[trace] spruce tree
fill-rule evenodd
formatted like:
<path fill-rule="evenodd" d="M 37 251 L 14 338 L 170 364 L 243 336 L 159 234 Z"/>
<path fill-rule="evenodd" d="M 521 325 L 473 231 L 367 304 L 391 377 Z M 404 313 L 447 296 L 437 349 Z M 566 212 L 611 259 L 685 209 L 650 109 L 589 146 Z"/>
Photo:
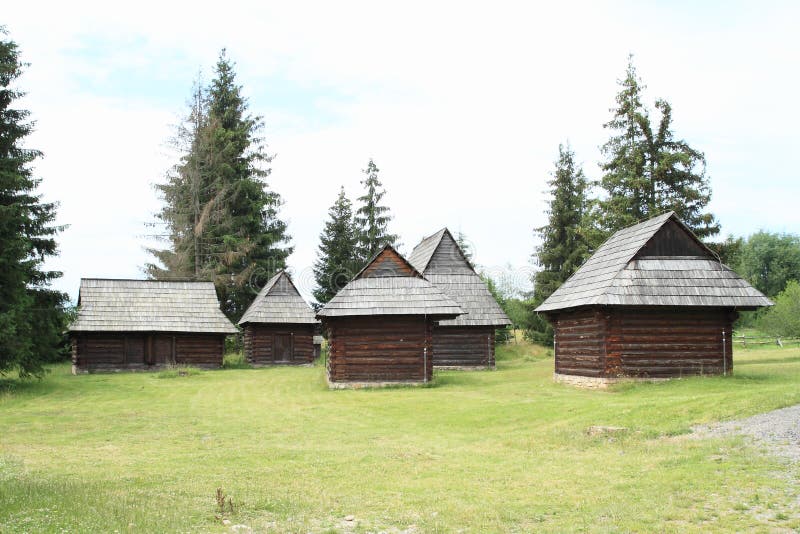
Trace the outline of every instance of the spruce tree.
<path fill-rule="evenodd" d="M 357 256 L 357 239 L 353 219 L 352 205 L 342 186 L 335 202 L 328 210 L 328 220 L 320 237 L 320 243 L 318 251 L 318 257 L 314 264 L 314 271 L 317 287 L 313 293 L 316 300 L 321 304 L 327 303 L 340 289 L 346 285 L 360 268 Z"/>
<path fill-rule="evenodd" d="M 676 139 L 671 129 L 672 117 L 672 108 L 667 101 L 660 99 L 654 104 L 661 116 L 658 129 L 653 132 L 649 123 L 645 125 L 646 150 L 648 165 L 648 173 L 657 188 L 657 210 L 662 212 L 671 210 L 701 239 L 712 237 L 719 233 L 720 225 L 711 213 L 704 211 L 711 198 L 711 192 L 706 173 L 706 162 L 704 154 L 691 147 L 685 140 Z"/>
<path fill-rule="evenodd" d="M 601 152 L 608 159 L 600 165 L 604 173 L 599 183 L 608 196 L 599 202 L 599 222 L 601 227 L 610 233 L 627 226 L 634 224 L 655 214 L 655 190 L 652 183 L 646 179 L 646 160 L 643 124 L 650 121 L 641 100 L 641 94 L 643 87 L 630 57 L 625 78 L 619 82 L 621 88 L 616 97 L 616 108 L 612 108 L 613 118 L 604 127 L 616 133 L 601 148 Z"/>
<path fill-rule="evenodd" d="M 258 290 L 275 271 L 285 268 L 287 258 L 293 250 L 288 245 L 287 224 L 278 217 L 278 211 L 282 203 L 281 196 L 269 189 L 265 181 L 271 170 L 263 167 L 273 158 L 266 154 L 263 139 L 258 136 L 264 126 L 263 118 L 248 114 L 248 104 L 235 80 L 234 64 L 227 57 L 224 48 L 215 67 L 215 76 L 209 88 L 209 118 L 210 156 L 207 163 L 207 171 L 211 175 L 214 194 L 201 215 L 201 225 L 208 219 L 208 241 L 211 250 L 209 260 L 215 269 L 215 282 L 223 304 L 223 309 L 230 318 L 238 321 Z"/>
<path fill-rule="evenodd" d="M 614 135 L 600 148 L 606 159 L 601 165 L 603 175 L 599 183 L 607 195 L 598 202 L 598 221 L 606 236 L 620 229 L 672 209 L 701 239 L 718 234 L 719 226 L 712 215 L 704 211 L 710 200 L 710 189 L 705 172 L 705 159 L 703 154 L 689 146 L 687 142 L 676 138 L 671 129 L 672 107 L 663 99 L 656 100 L 655 108 L 661 113 L 657 129 L 653 128 L 649 112 L 642 102 L 643 85 L 630 56 L 625 78 L 619 82 L 621 87 L 616 97 L 616 107 L 611 109 L 614 117 L 603 126 L 612 131 Z"/>
<path fill-rule="evenodd" d="M 559 145 L 559 153 L 549 185 L 551 198 L 547 212 L 549 222 L 544 226 L 534 229 L 541 241 L 534 258 L 540 269 L 534 276 L 534 298 L 539 301 L 543 301 L 548 297 L 582 265 L 589 255 L 589 245 L 587 237 L 588 191 L 588 183 L 582 169 L 575 162 L 575 155 L 570 146 Z"/>
<path fill-rule="evenodd" d="M 550 182 L 550 195 L 547 224 L 534 230 L 541 240 L 533 258 L 540 268 L 535 274 L 533 279 L 534 287 L 532 309 L 544 301 L 580 267 L 589 255 L 588 182 L 580 166 L 575 163 L 575 155 L 569 146 L 559 145 L 559 153 Z M 552 330 L 548 323 L 533 313 L 530 319 L 530 328 L 528 337 L 540 342 L 549 343 L 552 339 Z"/>
<path fill-rule="evenodd" d="M 370 159 L 367 168 L 363 171 L 366 177 L 361 183 L 365 189 L 364 195 L 358 198 L 360 205 L 356 213 L 355 218 L 357 229 L 359 260 L 364 263 L 374 256 L 386 243 L 396 247 L 398 236 L 388 232 L 388 225 L 392 218 L 388 207 L 381 205 L 381 201 L 385 195 L 385 191 L 378 177 L 379 170 L 372 159 Z"/>
<path fill-rule="evenodd" d="M 165 251 L 153 251 L 164 267 L 148 266 L 148 273 L 157 278 L 185 276 L 214 281 L 225 313 L 233 320 L 238 320 L 261 286 L 274 272 L 285 267 L 287 258 L 293 249 L 288 246 L 287 224 L 277 216 L 283 201 L 277 193 L 269 189 L 265 181 L 271 171 L 267 166 L 272 158 L 266 152 L 263 140 L 259 135 L 264 126 L 262 117 L 249 114 L 248 104 L 236 82 L 234 66 L 223 49 L 214 70 L 214 77 L 209 86 L 196 95 L 184 137 L 189 141 L 187 151 L 171 177 L 159 188 L 166 206 L 158 216 L 168 226 L 170 247 Z"/>
<path fill-rule="evenodd" d="M 179 162 L 167 174 L 165 183 L 154 185 L 164 204 L 156 216 L 157 221 L 150 226 L 156 227 L 163 226 L 165 233 L 157 236 L 169 246 L 163 249 L 153 248 L 147 249 L 160 263 L 146 263 L 145 272 L 152 278 L 160 279 L 177 278 L 210 279 L 203 256 L 203 233 L 200 218 L 203 208 L 209 201 L 213 192 L 208 174 L 205 170 L 209 146 L 207 92 L 198 76 L 186 118 L 176 128 L 176 135 L 171 141 L 172 147 L 181 154 Z"/>
<path fill-rule="evenodd" d="M 31 164 L 41 156 L 41 152 L 23 147 L 23 141 L 33 130 L 33 124 L 28 121 L 30 111 L 13 108 L 14 102 L 25 94 L 13 87 L 26 65 L 20 62 L 17 43 L 4 37 L 7 33 L 4 27 L 0 26 L 0 374 L 6 374 L 16 370 L 20 377 L 41 376 L 44 371 L 43 363 L 54 360 L 61 352 L 62 332 L 66 326 L 66 315 L 63 309 L 68 296 L 51 288 L 49 283 L 61 276 L 60 272 L 42 270 L 45 258 L 57 255 L 55 235 L 63 228 L 53 225 L 56 215 L 56 204 L 43 202 L 37 191 L 40 179 L 34 177 Z"/>

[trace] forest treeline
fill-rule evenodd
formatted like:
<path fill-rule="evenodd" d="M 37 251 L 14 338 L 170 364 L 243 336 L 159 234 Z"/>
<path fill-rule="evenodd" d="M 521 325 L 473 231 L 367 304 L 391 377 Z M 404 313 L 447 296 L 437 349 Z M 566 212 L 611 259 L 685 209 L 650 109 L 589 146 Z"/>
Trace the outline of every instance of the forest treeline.
<path fill-rule="evenodd" d="M 800 329 L 796 321 L 800 286 L 800 236 L 765 232 L 718 240 L 719 224 L 708 208 L 711 195 L 704 154 L 673 133 L 671 105 L 661 98 L 650 107 L 645 104 L 644 88 L 631 58 L 605 127 L 610 136 L 601 149 L 603 159 L 596 179 L 588 178 L 568 143 L 560 145 L 549 182 L 547 223 L 534 230 L 530 244 L 536 269 L 529 294 L 485 276 L 488 285 L 517 327 L 523 328 L 530 339 L 549 344 L 553 332 L 532 310 L 560 286 L 613 231 L 668 210 L 673 211 L 726 262 L 765 294 L 776 299 L 777 305 L 756 319 L 763 328 L 789 335 L 788 329 Z M 198 76 L 184 117 L 171 141 L 177 155 L 175 162 L 155 188 L 163 204 L 152 225 L 162 245 L 148 250 L 154 259 L 143 267 L 146 276 L 157 279 L 189 279 L 214 281 L 224 313 L 236 322 L 266 280 L 285 265 L 293 249 L 286 222 L 281 218 L 282 197 L 269 184 L 272 156 L 266 148 L 263 117 L 252 113 L 236 77 L 235 64 L 223 49 L 208 83 Z M 43 202 L 33 166 L 42 153 L 26 146 L 25 139 L 33 130 L 29 111 L 15 107 L 24 93 L 14 87 L 24 68 L 17 45 L 0 28 L 0 375 L 16 372 L 21 376 L 41 376 L 45 364 L 68 354 L 64 332 L 71 316 L 67 295 L 51 287 L 61 273 L 44 269 L 45 260 L 58 254 L 56 237 L 64 229 L 55 224 L 57 204 Z M 351 202 L 342 186 L 328 211 L 317 249 L 314 298 L 321 304 L 327 302 L 386 242 L 397 246 L 399 238 L 389 229 L 392 218 L 376 163 L 369 158 L 360 175 L 363 194 Z M 457 236 L 467 255 L 473 254 L 464 235 Z"/>

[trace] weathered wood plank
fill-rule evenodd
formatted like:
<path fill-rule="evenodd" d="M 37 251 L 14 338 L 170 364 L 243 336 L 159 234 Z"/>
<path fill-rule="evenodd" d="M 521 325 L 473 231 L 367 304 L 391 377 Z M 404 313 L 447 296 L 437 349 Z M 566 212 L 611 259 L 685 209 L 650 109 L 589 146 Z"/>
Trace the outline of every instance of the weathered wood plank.
<path fill-rule="evenodd" d="M 431 351 L 431 321 L 422 316 L 413 317 L 376 317 L 364 318 L 336 317 L 327 319 L 329 351 L 329 381 L 376 381 L 381 382 L 430 380 L 432 376 L 433 362 Z"/>
<path fill-rule="evenodd" d="M 245 352 L 248 362 L 254 365 L 290 364 L 300 365 L 312 363 L 314 359 L 314 349 L 313 342 L 314 324 L 282 324 L 248 323 L 245 327 L 244 342 Z M 291 337 L 291 354 L 288 360 L 280 360 L 274 349 L 276 341 L 276 336 L 287 336 Z"/>

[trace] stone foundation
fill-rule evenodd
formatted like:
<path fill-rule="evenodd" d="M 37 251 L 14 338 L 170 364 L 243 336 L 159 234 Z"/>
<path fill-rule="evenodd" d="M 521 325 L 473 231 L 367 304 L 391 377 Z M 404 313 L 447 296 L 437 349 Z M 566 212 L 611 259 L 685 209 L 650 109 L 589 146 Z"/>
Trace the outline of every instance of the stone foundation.
<path fill-rule="evenodd" d="M 328 387 L 331 389 L 358 389 L 373 388 L 406 387 L 408 386 L 417 387 L 423 386 L 431 382 L 415 381 L 396 381 L 374 382 L 355 381 L 333 382 L 327 379 Z"/>
<path fill-rule="evenodd" d="M 103 374 L 129 372 L 154 372 L 172 369 L 179 369 L 183 367 L 188 367 L 206 370 L 217 370 L 222 369 L 222 365 L 212 364 L 164 364 L 144 365 L 114 366 L 110 365 L 106 366 L 79 366 L 72 364 L 72 375 L 93 374 Z"/>
<path fill-rule="evenodd" d="M 615 384 L 629 382 L 659 382 L 669 380 L 671 378 L 646 378 L 624 377 L 591 377 L 554 373 L 554 382 L 560 383 L 586 389 L 606 389 L 610 386 Z"/>
<path fill-rule="evenodd" d="M 437 370 L 449 371 L 453 370 L 458 371 L 472 371 L 495 370 L 495 366 L 485 365 L 464 366 L 460 366 L 434 365 L 434 369 Z"/>
<path fill-rule="evenodd" d="M 290 367 L 312 367 L 315 365 L 310 362 L 301 362 L 297 363 L 293 362 L 285 362 L 277 361 L 272 363 L 248 363 L 252 368 L 256 369 L 277 367 L 281 367 L 285 366 Z"/>

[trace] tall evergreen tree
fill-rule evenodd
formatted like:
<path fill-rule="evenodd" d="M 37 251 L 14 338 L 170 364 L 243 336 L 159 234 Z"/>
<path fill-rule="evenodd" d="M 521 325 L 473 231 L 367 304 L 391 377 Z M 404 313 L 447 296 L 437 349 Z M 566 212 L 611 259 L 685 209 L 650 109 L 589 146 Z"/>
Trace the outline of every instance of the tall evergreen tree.
<path fill-rule="evenodd" d="M 145 266 L 146 273 L 156 279 L 177 278 L 211 279 L 211 274 L 207 271 L 203 253 L 203 228 L 200 220 L 202 209 L 210 200 L 213 193 L 208 173 L 204 171 L 209 153 L 208 108 L 207 92 L 198 76 L 186 118 L 176 128 L 176 135 L 171 141 L 172 147 L 181 154 L 179 162 L 167 174 L 165 183 L 154 186 L 164 203 L 152 226 L 163 226 L 166 233 L 158 236 L 169 246 L 163 249 L 153 248 L 147 249 L 161 264 L 150 263 Z"/>
<path fill-rule="evenodd" d="M 235 80 L 234 65 L 227 57 L 224 48 L 215 67 L 215 76 L 209 88 L 209 126 L 212 157 L 208 165 L 216 194 L 206 207 L 200 221 L 206 217 L 215 223 L 209 228 L 210 242 L 213 247 L 217 289 L 229 318 L 238 319 L 256 295 L 254 289 L 262 286 L 274 272 L 285 267 L 292 248 L 287 245 L 290 240 L 286 223 L 277 216 L 282 203 L 281 196 L 269 189 L 265 181 L 271 170 L 263 167 L 273 158 L 266 154 L 263 139 L 258 136 L 264 125 L 262 117 L 248 114 L 248 104 Z"/>
<path fill-rule="evenodd" d="M 599 201 L 598 222 L 607 235 L 617 230 L 672 209 L 701 239 L 718 234 L 719 226 L 712 215 L 704 211 L 710 200 L 710 189 L 705 172 L 705 159 L 702 153 L 690 147 L 686 141 L 676 139 L 671 129 L 672 115 L 671 105 L 659 98 L 655 105 L 661 116 L 657 129 L 653 129 L 649 112 L 642 103 L 642 94 L 644 87 L 630 57 L 625 78 L 619 82 L 621 88 L 616 97 L 616 107 L 611 109 L 614 117 L 603 126 L 614 133 L 601 149 L 607 160 L 600 165 L 604 173 L 599 183 L 608 195 Z"/>
<path fill-rule="evenodd" d="M 658 129 L 654 131 L 648 123 L 644 129 L 646 141 L 646 153 L 648 157 L 648 174 L 657 187 L 657 210 L 662 212 L 672 210 L 701 239 L 712 237 L 719 233 L 720 227 L 712 213 L 704 211 L 711 199 L 711 191 L 706 174 L 706 161 L 703 153 L 693 148 L 684 140 L 676 139 L 671 129 L 672 121 L 672 107 L 667 101 L 660 99 L 654 104 L 661 116 Z"/>
<path fill-rule="evenodd" d="M 589 185 L 581 167 L 575 163 L 575 155 L 569 145 L 559 145 L 559 153 L 549 185 L 551 197 L 548 210 L 548 224 L 534 230 L 541 240 L 533 258 L 540 268 L 533 276 L 534 289 L 531 307 L 533 309 L 544 301 L 580 267 L 590 254 L 589 241 L 590 230 L 588 219 L 589 201 L 587 195 Z M 528 337 L 540 342 L 547 343 L 552 342 L 552 328 L 544 319 L 532 313 L 529 322 Z"/>
<path fill-rule="evenodd" d="M 366 177 L 361 183 L 365 189 L 364 195 L 358 198 L 360 205 L 355 216 L 357 230 L 359 257 L 362 263 L 367 261 L 383 247 L 387 244 L 395 246 L 399 236 L 389 233 L 388 225 L 392 218 L 388 207 L 381 205 L 381 201 L 385 195 L 385 191 L 378 177 L 379 170 L 372 159 L 370 159 L 367 168 L 363 171 Z"/>
<path fill-rule="evenodd" d="M 28 121 L 31 112 L 11 107 L 25 94 L 12 87 L 26 65 L 20 62 L 17 44 L 6 37 L 7 31 L 0 25 L 0 375 L 16 370 L 21 377 L 40 376 L 44 371 L 43 362 L 52 361 L 60 349 L 61 333 L 66 325 L 66 315 L 63 308 L 68 296 L 49 287 L 52 281 L 61 276 L 60 272 L 43 270 L 45 258 L 58 254 L 55 236 L 62 228 L 54 225 L 56 214 L 56 204 L 43 202 L 41 197 L 36 191 L 41 180 L 34 177 L 31 164 L 42 155 L 39 151 L 23 147 L 23 141 L 33 130 L 33 124 Z"/>
<path fill-rule="evenodd" d="M 587 196 L 588 183 L 582 169 L 575 162 L 575 155 L 570 146 L 559 145 L 559 154 L 551 180 L 549 181 L 551 198 L 549 202 L 547 225 L 534 229 L 541 241 L 534 256 L 540 268 L 534 276 L 534 298 L 541 303 L 548 297 L 582 265 L 589 255 L 587 219 L 589 201 Z"/>
<path fill-rule="evenodd" d="M 263 119 L 248 112 L 248 104 L 236 82 L 234 65 L 222 50 L 210 86 L 196 92 L 183 137 L 188 149 L 166 184 L 159 186 L 166 207 L 157 216 L 168 226 L 170 247 L 165 251 L 153 251 L 164 267 L 148 266 L 148 272 L 159 279 L 185 275 L 214 281 L 225 312 L 231 319 L 238 320 L 255 295 L 257 289 L 276 271 L 284 267 L 291 250 L 286 223 L 277 216 L 282 201 L 277 193 L 269 189 L 265 181 L 270 172 L 267 166 L 272 158 L 266 152 L 263 140 L 259 135 L 264 126 Z"/>
<path fill-rule="evenodd" d="M 621 88 L 616 97 L 616 108 L 612 108 L 613 118 L 603 126 L 616 133 L 600 148 L 607 160 L 600 165 L 604 173 L 599 184 L 607 193 L 607 198 L 600 201 L 599 219 L 600 226 L 610 233 L 619 229 L 636 223 L 654 214 L 655 209 L 655 190 L 647 179 L 645 170 L 647 166 L 644 150 L 644 133 L 641 125 L 650 121 L 641 100 L 641 94 L 643 87 L 630 57 L 625 79 L 619 82 Z"/>
<path fill-rule="evenodd" d="M 327 303 L 341 288 L 345 286 L 360 268 L 357 256 L 357 238 L 353 218 L 352 205 L 342 186 L 335 202 L 328 211 L 328 220 L 320 237 L 320 243 L 318 251 L 318 257 L 314 264 L 314 271 L 317 287 L 312 294 L 321 305 Z"/>

